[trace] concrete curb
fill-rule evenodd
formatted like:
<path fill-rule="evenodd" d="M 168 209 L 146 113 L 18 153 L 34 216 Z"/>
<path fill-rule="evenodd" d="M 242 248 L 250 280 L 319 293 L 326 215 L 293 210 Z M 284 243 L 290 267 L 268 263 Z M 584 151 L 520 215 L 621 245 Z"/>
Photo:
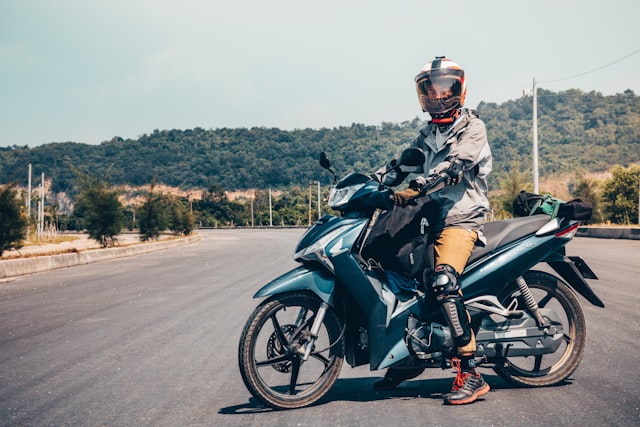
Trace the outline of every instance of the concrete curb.
<path fill-rule="evenodd" d="M 636 227 L 588 227 L 579 227 L 576 236 L 581 237 L 603 238 L 610 239 L 619 239 L 640 240 L 640 228 Z"/>
<path fill-rule="evenodd" d="M 36 273 L 83 264 L 112 259 L 137 255 L 154 251 L 162 250 L 194 243 L 201 241 L 199 234 L 178 239 L 165 240 L 156 242 L 140 244 L 119 248 L 114 248 L 87 250 L 71 253 L 67 253 L 55 255 L 40 256 L 29 258 L 12 259 L 0 261 L 0 279 L 23 275 Z"/>
<path fill-rule="evenodd" d="M 51 270 L 106 260 L 137 255 L 141 254 L 195 243 L 200 241 L 200 235 L 196 235 L 183 238 L 135 245 L 119 248 L 85 250 L 77 252 L 16 259 L 0 260 L 0 279 L 4 279 L 24 275 L 37 273 Z M 577 237 L 640 240 L 640 228 L 635 227 L 585 227 L 578 227 Z"/>

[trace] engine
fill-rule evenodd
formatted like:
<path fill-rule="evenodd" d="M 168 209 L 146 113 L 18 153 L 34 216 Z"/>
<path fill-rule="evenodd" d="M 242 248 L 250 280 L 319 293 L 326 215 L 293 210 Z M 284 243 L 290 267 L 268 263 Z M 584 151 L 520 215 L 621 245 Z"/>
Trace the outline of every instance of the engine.
<path fill-rule="evenodd" d="M 413 357 L 424 361 L 427 363 L 432 363 L 437 364 L 442 357 L 443 353 L 450 353 L 453 348 L 453 338 L 449 328 L 434 322 L 428 323 L 420 321 L 417 317 L 410 315 L 407 321 L 405 340 L 406 345 Z"/>

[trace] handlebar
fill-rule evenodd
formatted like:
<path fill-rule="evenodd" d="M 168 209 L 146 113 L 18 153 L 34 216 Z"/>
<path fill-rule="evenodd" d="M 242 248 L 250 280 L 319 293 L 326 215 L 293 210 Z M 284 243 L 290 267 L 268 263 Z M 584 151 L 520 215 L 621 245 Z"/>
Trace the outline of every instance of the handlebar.
<path fill-rule="evenodd" d="M 417 195 L 409 199 L 409 202 L 413 201 L 419 198 L 427 196 L 436 192 L 453 183 L 453 179 L 447 172 L 442 172 L 441 174 L 429 177 L 424 185 L 420 186 L 419 191 Z"/>

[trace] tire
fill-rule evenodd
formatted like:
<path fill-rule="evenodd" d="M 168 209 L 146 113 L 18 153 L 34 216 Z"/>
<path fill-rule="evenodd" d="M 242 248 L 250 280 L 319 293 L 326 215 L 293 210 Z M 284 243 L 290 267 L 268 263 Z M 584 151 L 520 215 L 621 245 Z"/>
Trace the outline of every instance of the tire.
<path fill-rule="evenodd" d="M 275 409 L 293 409 L 310 405 L 325 395 L 338 378 L 342 365 L 344 353 L 344 341 L 341 335 L 342 326 L 332 307 L 328 309 L 310 357 L 305 362 L 296 350 L 308 340 L 310 329 L 321 302 L 318 297 L 310 293 L 296 292 L 272 297 L 258 306 L 249 318 L 241 335 L 238 354 L 240 370 L 245 386 L 260 403 Z"/>
<path fill-rule="evenodd" d="M 539 387 L 556 385 L 567 379 L 578 367 L 582 359 L 586 344 L 586 322 L 581 306 L 575 295 L 565 282 L 550 274 L 538 271 L 529 271 L 524 277 L 532 293 L 540 308 L 552 308 L 559 315 L 564 331 L 564 340 L 556 352 L 550 354 L 522 357 L 508 357 L 498 360 L 493 369 L 501 378 L 515 385 L 529 387 Z M 516 298 L 519 307 L 527 307 L 515 284 L 510 284 L 500 298 L 501 302 L 507 307 Z"/>

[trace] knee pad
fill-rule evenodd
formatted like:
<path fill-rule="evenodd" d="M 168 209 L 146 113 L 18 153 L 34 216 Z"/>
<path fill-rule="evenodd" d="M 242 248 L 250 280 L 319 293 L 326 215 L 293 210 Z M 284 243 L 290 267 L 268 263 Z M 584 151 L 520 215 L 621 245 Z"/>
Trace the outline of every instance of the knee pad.
<path fill-rule="evenodd" d="M 438 265 L 434 271 L 431 284 L 438 303 L 440 304 L 442 312 L 452 332 L 454 342 L 457 347 L 462 347 L 468 344 L 471 339 L 471 331 L 468 316 L 461 293 L 459 292 L 461 287 L 457 272 L 450 265 Z"/>
<path fill-rule="evenodd" d="M 458 274 L 452 266 L 446 264 L 442 264 L 435 267 L 432 277 L 431 284 L 433 291 L 438 299 L 444 295 L 457 294 L 460 290 L 460 283 L 458 278 Z"/>

